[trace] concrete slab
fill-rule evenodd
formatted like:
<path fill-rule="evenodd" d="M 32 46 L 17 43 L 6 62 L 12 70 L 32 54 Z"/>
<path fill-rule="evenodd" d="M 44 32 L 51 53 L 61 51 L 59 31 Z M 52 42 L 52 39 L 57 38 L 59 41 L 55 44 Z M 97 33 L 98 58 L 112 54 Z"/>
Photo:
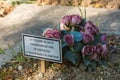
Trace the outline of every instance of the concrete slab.
<path fill-rule="evenodd" d="M 8 50 L 8 44 L 12 46 L 19 46 L 16 44 L 21 43 L 21 38 L 22 40 L 21 34 L 24 33 L 35 35 L 41 35 L 42 31 L 42 29 L 45 29 L 47 27 L 55 27 L 60 21 L 64 15 L 73 14 L 80 14 L 78 7 L 68 6 L 39 6 L 32 4 L 23 4 L 19 6 L 16 9 L 8 15 L 2 19 L 0 19 L 0 48 L 5 48 L 3 49 Z M 91 20 L 95 22 L 95 24 L 98 19 L 98 14 L 100 14 L 100 16 L 99 21 L 100 25 L 99 27 L 101 32 L 109 34 L 115 34 L 120 35 L 120 10 L 101 9 L 91 8 L 86 8 L 87 14 L 87 20 Z M 0 55 L 0 65 L 6 61 L 9 60 L 11 60 L 7 58 L 2 55 Z"/>

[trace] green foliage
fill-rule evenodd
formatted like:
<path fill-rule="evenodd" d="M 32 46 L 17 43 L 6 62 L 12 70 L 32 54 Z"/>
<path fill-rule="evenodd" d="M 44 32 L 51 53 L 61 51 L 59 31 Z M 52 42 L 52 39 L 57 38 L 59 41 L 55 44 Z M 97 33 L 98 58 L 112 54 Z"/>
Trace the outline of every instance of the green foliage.
<path fill-rule="evenodd" d="M 86 9 L 84 7 L 84 13 L 81 11 L 83 11 L 79 6 L 78 8 L 80 12 L 81 17 L 85 19 L 86 19 Z M 84 15 L 83 16 L 83 14 L 84 14 Z"/>
<path fill-rule="evenodd" d="M 107 60 L 100 58 L 102 59 L 95 60 L 91 60 L 87 58 L 89 57 L 83 57 L 83 62 L 86 67 L 87 65 L 87 71 L 92 72 L 90 71 L 96 70 L 97 66 L 100 66 L 104 68 L 105 67 L 108 65 L 107 62 Z"/>
<path fill-rule="evenodd" d="M 106 60 L 104 59 L 100 59 L 99 61 L 98 59 L 98 64 L 101 66 L 107 66 L 108 65 Z"/>
<path fill-rule="evenodd" d="M 6 54 L 6 53 L 1 47 L 0 50 L 0 54 Z"/>
<path fill-rule="evenodd" d="M 79 42 L 75 42 L 73 47 L 75 51 L 75 52 L 80 53 L 84 45 L 83 44 Z"/>
<path fill-rule="evenodd" d="M 100 33 L 95 35 L 94 36 L 94 40 L 88 43 L 91 45 L 97 45 L 99 43 L 104 44 L 106 43 L 102 42 L 101 37 L 104 35 Z"/>
<path fill-rule="evenodd" d="M 25 57 L 20 53 L 18 53 L 13 59 L 13 61 L 18 62 L 25 62 Z"/>
<path fill-rule="evenodd" d="M 10 0 L 10 2 L 9 3 L 13 5 L 13 6 L 18 5 L 25 3 L 29 4 L 33 3 L 31 4 L 35 3 L 35 0 Z"/>
<path fill-rule="evenodd" d="M 13 57 L 17 54 L 14 48 L 8 44 L 9 50 L 10 48 L 11 56 Z"/>
<path fill-rule="evenodd" d="M 89 72 L 95 70 L 97 66 L 96 62 L 92 60 L 86 59 L 88 58 L 83 58 L 83 62 L 85 66 L 86 64 L 87 68 L 87 69 Z"/>
<path fill-rule="evenodd" d="M 83 46 L 83 44 L 79 42 L 75 42 L 73 47 L 71 47 L 65 46 L 63 49 L 64 58 L 71 62 L 75 65 L 79 64 L 79 63 L 81 60 L 81 54 L 80 53 Z"/>
<path fill-rule="evenodd" d="M 91 64 L 90 60 L 86 59 L 88 58 L 83 58 L 83 61 L 86 66 L 89 66 Z"/>
<path fill-rule="evenodd" d="M 8 45 L 10 52 L 11 53 L 5 52 L 6 51 L 1 48 L 0 49 L 0 54 L 4 54 L 8 56 L 12 57 L 12 61 L 19 62 L 25 62 L 26 60 L 26 59 L 22 54 L 22 47 L 23 46 L 19 45 L 19 52 L 17 53 L 16 51 L 12 46 Z"/>
<path fill-rule="evenodd" d="M 79 64 L 80 60 L 80 54 L 78 53 L 73 52 L 70 50 L 66 50 L 64 54 L 64 58 L 68 60 L 69 61 L 70 61 L 75 65 Z"/>
<path fill-rule="evenodd" d="M 19 45 L 19 52 L 17 53 L 13 47 L 9 46 L 9 49 L 11 50 L 12 58 L 13 56 L 13 61 L 18 62 L 25 62 L 25 58 L 22 54 L 22 47 L 23 46 Z"/>

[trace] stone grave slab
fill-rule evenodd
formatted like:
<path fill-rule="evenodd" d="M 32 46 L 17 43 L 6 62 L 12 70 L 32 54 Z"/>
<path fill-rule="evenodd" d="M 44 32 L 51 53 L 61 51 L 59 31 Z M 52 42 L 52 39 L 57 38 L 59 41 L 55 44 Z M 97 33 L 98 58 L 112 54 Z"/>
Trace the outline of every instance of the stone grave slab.
<path fill-rule="evenodd" d="M 0 48 L 2 48 L 9 52 L 8 45 L 8 44 L 14 47 L 15 48 L 19 47 L 19 42 L 20 44 L 22 39 L 21 34 L 23 33 L 35 35 L 41 35 L 43 30 L 48 27 L 54 27 L 58 25 L 63 16 L 71 14 L 80 14 L 78 7 L 68 6 L 48 6 L 50 5 L 42 6 L 38 6 L 34 4 L 23 4 L 19 6 L 15 9 L 15 10 L 5 17 L 1 19 L 0 20 Z M 90 20 L 94 22 L 95 24 L 99 19 L 99 25 L 100 23 L 99 29 L 100 27 L 100 32 L 109 34 L 113 34 L 120 35 L 120 10 L 103 9 L 97 8 L 86 8 L 87 14 L 87 20 Z M 10 57 L 6 55 L 0 54 L 0 65 L 1 65 L 7 61 L 11 59 Z M 100 14 L 100 17 L 97 16 Z M 14 49 L 17 50 L 19 49 Z"/>

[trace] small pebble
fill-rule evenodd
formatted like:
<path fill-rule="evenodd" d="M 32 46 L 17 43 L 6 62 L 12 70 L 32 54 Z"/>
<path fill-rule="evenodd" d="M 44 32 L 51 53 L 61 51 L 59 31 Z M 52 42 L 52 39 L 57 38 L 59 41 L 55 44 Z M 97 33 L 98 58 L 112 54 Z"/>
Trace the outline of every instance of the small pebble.
<path fill-rule="evenodd" d="M 38 77 L 43 78 L 43 73 L 39 73 L 38 76 Z"/>
<path fill-rule="evenodd" d="M 23 66 L 18 66 L 18 70 L 21 71 L 23 68 Z"/>

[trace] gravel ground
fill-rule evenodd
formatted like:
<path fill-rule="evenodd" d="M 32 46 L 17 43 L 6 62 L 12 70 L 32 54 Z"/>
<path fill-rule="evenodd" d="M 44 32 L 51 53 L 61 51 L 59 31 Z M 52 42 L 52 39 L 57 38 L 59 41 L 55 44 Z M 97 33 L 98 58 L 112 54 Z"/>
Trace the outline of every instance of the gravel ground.
<path fill-rule="evenodd" d="M 10 61 L 4 65 L 2 67 L 0 70 L 0 80 L 119 80 L 120 78 L 120 35 L 119 37 L 117 36 L 111 35 L 108 37 L 109 47 L 109 57 L 108 66 L 104 67 L 97 67 L 97 69 L 93 71 L 90 72 L 86 71 L 86 66 L 85 66 L 81 63 L 79 67 L 76 67 L 72 65 L 69 63 L 57 64 L 59 63 L 46 62 L 46 73 L 42 73 L 41 71 L 41 67 L 40 60 L 28 58 L 23 57 L 26 60 L 22 62 L 17 62 L 15 58 L 15 57 Z M 20 55 L 22 56 L 22 53 L 19 53 L 19 57 Z"/>

